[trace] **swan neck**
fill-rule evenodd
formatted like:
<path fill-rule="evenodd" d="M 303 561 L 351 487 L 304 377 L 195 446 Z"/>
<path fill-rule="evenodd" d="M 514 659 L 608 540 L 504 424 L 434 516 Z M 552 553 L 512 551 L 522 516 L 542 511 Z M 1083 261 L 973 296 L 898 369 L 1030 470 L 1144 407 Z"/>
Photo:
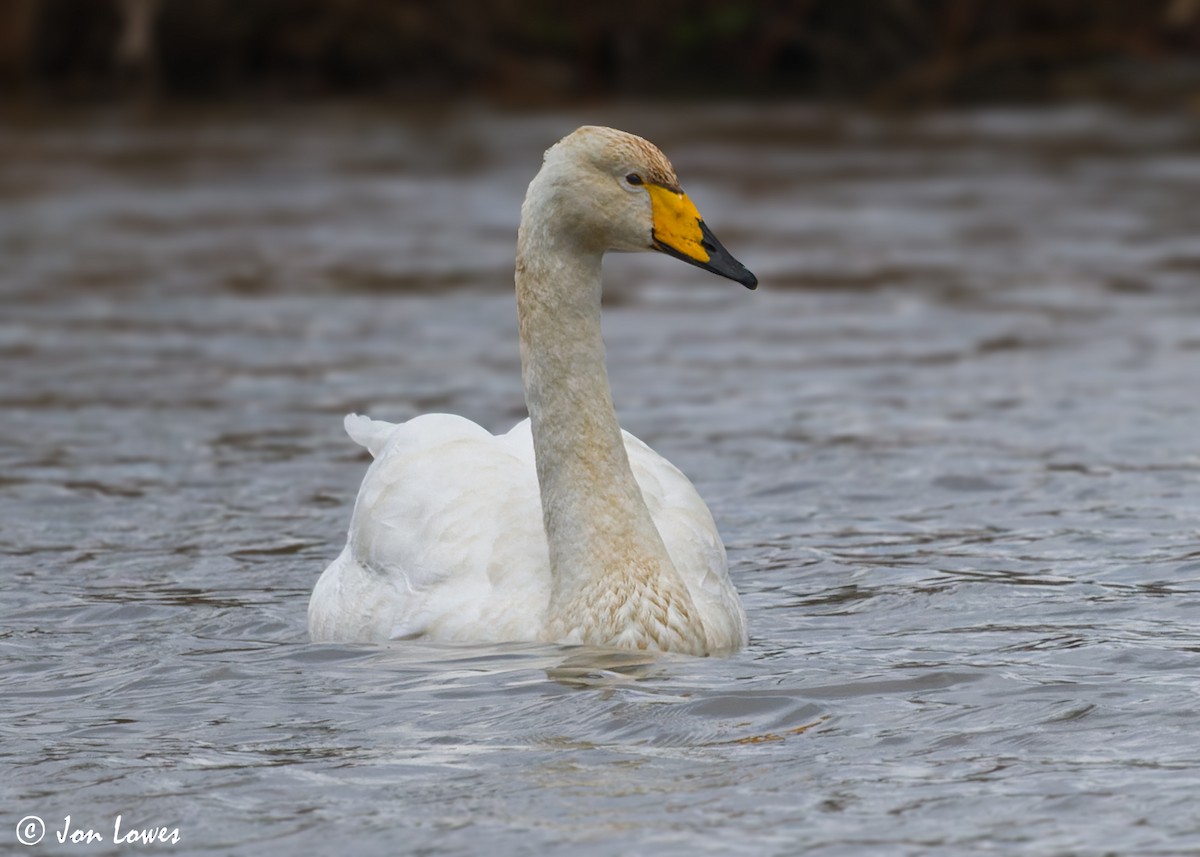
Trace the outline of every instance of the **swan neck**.
<path fill-rule="evenodd" d="M 600 318 L 600 255 L 544 245 L 538 248 L 523 247 L 518 259 L 517 291 L 523 383 L 531 421 L 539 481 L 552 557 L 563 561 L 583 543 L 598 549 L 597 541 L 612 540 L 644 521 L 654 528 L 630 467 L 609 386 Z M 601 503 L 611 506 L 601 518 L 592 514 Z"/>
<path fill-rule="evenodd" d="M 538 480 L 553 577 L 550 616 L 570 617 L 586 610 L 595 593 L 628 592 L 632 600 L 644 597 L 673 600 L 682 610 L 690 609 L 690 599 L 669 557 L 631 469 L 609 388 L 601 328 L 601 253 L 560 237 L 528 220 L 528 205 L 519 240 L 516 279 L 523 381 L 531 422 Z M 613 638 L 588 639 L 586 625 L 578 642 L 601 645 L 617 643 Z"/>

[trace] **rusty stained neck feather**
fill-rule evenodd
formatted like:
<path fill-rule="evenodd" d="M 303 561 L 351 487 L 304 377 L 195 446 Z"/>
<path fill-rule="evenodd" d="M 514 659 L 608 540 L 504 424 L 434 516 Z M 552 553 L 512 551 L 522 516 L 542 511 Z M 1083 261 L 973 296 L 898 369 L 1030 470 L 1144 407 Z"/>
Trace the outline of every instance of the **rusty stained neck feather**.
<path fill-rule="evenodd" d="M 543 516 L 554 579 L 548 636 L 557 639 L 573 629 L 578 643 L 704 652 L 704 635 L 695 606 L 667 552 L 631 470 L 611 396 L 600 325 L 601 250 L 585 250 L 596 243 L 560 234 L 562 220 L 556 216 L 553 194 L 543 194 L 536 178 L 526 200 L 519 237 L 516 281 L 523 376 L 532 429 Z"/>

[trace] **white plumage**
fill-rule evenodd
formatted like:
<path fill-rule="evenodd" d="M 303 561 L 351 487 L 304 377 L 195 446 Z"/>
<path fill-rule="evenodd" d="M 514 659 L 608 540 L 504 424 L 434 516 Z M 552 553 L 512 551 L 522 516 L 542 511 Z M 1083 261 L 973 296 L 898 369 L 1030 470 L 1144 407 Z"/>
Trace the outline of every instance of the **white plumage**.
<path fill-rule="evenodd" d="M 346 418 L 347 433 L 375 457 L 360 488 L 345 548 L 316 585 L 310 608 L 310 627 L 313 638 L 366 641 L 420 637 L 462 642 L 539 640 L 545 623 L 552 585 L 549 551 L 544 531 L 529 419 L 499 437 L 460 416 L 430 413 L 397 425 L 352 414 Z M 710 512 L 690 482 L 679 470 L 631 434 L 624 433 L 629 461 L 655 523 L 702 614 L 740 618 L 739 604 L 726 583 L 726 554 Z M 736 620 L 717 636 L 738 638 L 745 630 Z"/>
<path fill-rule="evenodd" d="M 687 478 L 664 458 L 618 427 L 609 392 L 599 328 L 599 259 L 605 249 L 659 249 L 754 287 L 754 278 L 717 244 L 681 191 L 665 158 L 645 140 L 610 129 L 582 128 L 552 148 L 526 199 L 518 245 L 517 285 L 524 381 L 531 417 L 499 437 L 461 417 L 437 413 L 394 424 L 348 415 L 345 430 L 375 458 L 359 490 L 346 546 L 317 582 L 309 606 L 309 629 L 314 640 L 364 641 L 419 638 L 463 642 L 543 641 L 709 654 L 733 651 L 746 642 L 745 615 L 727 572 L 725 551 L 708 508 Z"/>

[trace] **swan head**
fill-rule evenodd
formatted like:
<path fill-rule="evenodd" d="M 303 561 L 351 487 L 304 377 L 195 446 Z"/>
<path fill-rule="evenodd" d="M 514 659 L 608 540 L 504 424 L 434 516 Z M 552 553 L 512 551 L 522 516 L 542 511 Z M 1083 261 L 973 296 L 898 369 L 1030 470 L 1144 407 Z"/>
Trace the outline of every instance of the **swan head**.
<path fill-rule="evenodd" d="M 547 150 L 542 169 L 531 184 L 525 206 L 540 202 L 549 206 L 555 228 L 569 232 L 573 239 L 595 246 L 601 251 L 659 251 L 754 289 L 758 279 L 720 244 L 680 185 L 671 163 L 655 145 L 636 135 L 606 127 L 584 125 Z"/>

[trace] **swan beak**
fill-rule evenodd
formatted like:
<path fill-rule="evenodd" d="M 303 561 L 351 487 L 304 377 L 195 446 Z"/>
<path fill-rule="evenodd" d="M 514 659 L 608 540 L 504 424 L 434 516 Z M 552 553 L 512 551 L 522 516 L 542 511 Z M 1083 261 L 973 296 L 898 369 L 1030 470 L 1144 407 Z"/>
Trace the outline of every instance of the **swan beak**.
<path fill-rule="evenodd" d="M 752 290 L 757 287 L 757 278 L 725 249 L 703 221 L 697 209 L 685 193 L 658 185 L 647 184 L 652 206 L 653 227 L 652 232 L 653 248 L 711 272 L 735 281 Z"/>

